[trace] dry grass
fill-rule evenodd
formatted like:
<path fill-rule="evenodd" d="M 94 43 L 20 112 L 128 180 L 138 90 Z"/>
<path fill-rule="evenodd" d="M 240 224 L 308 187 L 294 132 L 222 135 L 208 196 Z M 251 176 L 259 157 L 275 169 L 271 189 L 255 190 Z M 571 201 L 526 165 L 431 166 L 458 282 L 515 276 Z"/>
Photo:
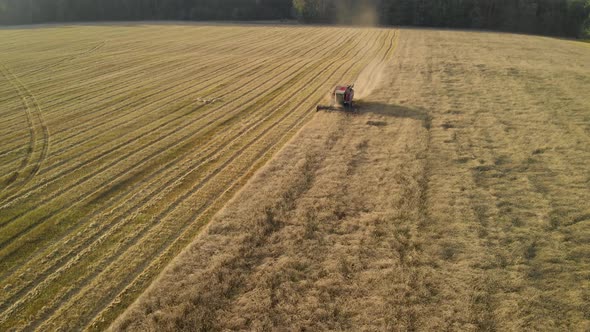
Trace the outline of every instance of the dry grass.
<path fill-rule="evenodd" d="M 10 29 L 0 30 L 0 143 L 0 330 L 21 329 L 58 330 L 103 329 L 134 300 L 256 170 L 266 162 L 313 113 L 316 104 L 335 83 L 350 81 L 371 61 L 391 57 L 396 30 L 276 26 L 134 24 Z"/>
<path fill-rule="evenodd" d="M 556 330 L 590 330 L 590 172 L 590 83 L 589 50 L 566 41 L 540 37 L 488 33 L 421 30 L 402 30 L 395 57 L 388 65 L 383 85 L 364 100 L 361 114 L 318 113 L 274 159 L 261 170 L 122 317 L 111 327 L 115 330 L 423 330 L 487 331 Z"/>

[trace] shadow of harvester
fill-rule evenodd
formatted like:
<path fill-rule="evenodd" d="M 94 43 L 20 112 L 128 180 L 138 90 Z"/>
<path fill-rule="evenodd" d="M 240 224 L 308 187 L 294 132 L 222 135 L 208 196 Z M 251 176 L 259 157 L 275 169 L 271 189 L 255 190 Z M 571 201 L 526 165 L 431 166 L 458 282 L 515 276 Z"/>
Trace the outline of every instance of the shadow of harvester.
<path fill-rule="evenodd" d="M 426 129 L 430 129 L 431 123 L 431 116 L 427 110 L 419 108 L 412 108 L 400 105 L 383 103 L 371 101 L 358 101 L 355 106 L 355 112 L 350 114 L 364 115 L 362 114 L 374 114 L 389 117 L 404 118 L 408 118 L 421 121 L 423 125 Z M 376 120 L 369 120 L 367 124 L 376 126 L 385 125 L 385 122 Z"/>

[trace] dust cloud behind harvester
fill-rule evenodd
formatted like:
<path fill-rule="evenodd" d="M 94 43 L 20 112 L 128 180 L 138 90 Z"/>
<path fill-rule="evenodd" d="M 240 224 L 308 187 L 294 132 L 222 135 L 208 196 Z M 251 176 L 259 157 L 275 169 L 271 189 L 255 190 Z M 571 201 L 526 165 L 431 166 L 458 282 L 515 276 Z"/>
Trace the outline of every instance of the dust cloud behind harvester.
<path fill-rule="evenodd" d="M 350 24 L 358 26 L 363 26 L 374 27 L 379 25 L 379 18 L 376 4 L 371 1 L 338 1 L 336 4 L 335 17 L 334 21 L 338 24 Z"/>

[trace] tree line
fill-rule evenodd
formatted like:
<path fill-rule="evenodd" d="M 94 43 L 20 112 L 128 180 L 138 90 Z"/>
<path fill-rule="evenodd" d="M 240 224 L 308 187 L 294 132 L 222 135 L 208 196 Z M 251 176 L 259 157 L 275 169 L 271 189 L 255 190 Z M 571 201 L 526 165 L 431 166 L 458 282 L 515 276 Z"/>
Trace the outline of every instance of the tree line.
<path fill-rule="evenodd" d="M 31 24 L 53 22 L 93 21 L 163 20 L 265 20 L 291 18 L 293 14 L 291 0 L 0 0 L 0 24 Z"/>
<path fill-rule="evenodd" d="M 293 5 L 298 18 L 306 22 L 316 22 L 350 24 L 371 24 L 437 27 L 484 29 L 576 37 L 583 37 L 590 32 L 590 0 L 294 0 Z"/>
<path fill-rule="evenodd" d="M 0 0 L 0 24 L 28 24 L 52 22 L 86 21 L 147 20 L 270 20 L 296 18 L 307 23 L 378 25 L 394 25 L 484 29 L 577 37 L 590 37 L 590 0 Z"/>

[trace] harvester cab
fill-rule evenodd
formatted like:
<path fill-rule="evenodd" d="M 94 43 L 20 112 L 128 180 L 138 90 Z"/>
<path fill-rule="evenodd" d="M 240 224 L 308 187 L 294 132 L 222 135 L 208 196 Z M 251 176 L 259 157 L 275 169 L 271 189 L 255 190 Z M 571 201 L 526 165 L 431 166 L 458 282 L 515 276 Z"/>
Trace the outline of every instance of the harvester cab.
<path fill-rule="evenodd" d="M 334 88 L 331 94 L 332 105 L 318 105 L 316 110 L 327 110 L 348 109 L 353 110 L 354 88 L 354 84 L 350 85 L 339 85 Z"/>
<path fill-rule="evenodd" d="M 353 85 L 345 86 L 336 86 L 333 93 L 334 99 L 334 103 L 335 105 L 352 107 L 353 105 L 354 91 L 354 83 Z"/>

